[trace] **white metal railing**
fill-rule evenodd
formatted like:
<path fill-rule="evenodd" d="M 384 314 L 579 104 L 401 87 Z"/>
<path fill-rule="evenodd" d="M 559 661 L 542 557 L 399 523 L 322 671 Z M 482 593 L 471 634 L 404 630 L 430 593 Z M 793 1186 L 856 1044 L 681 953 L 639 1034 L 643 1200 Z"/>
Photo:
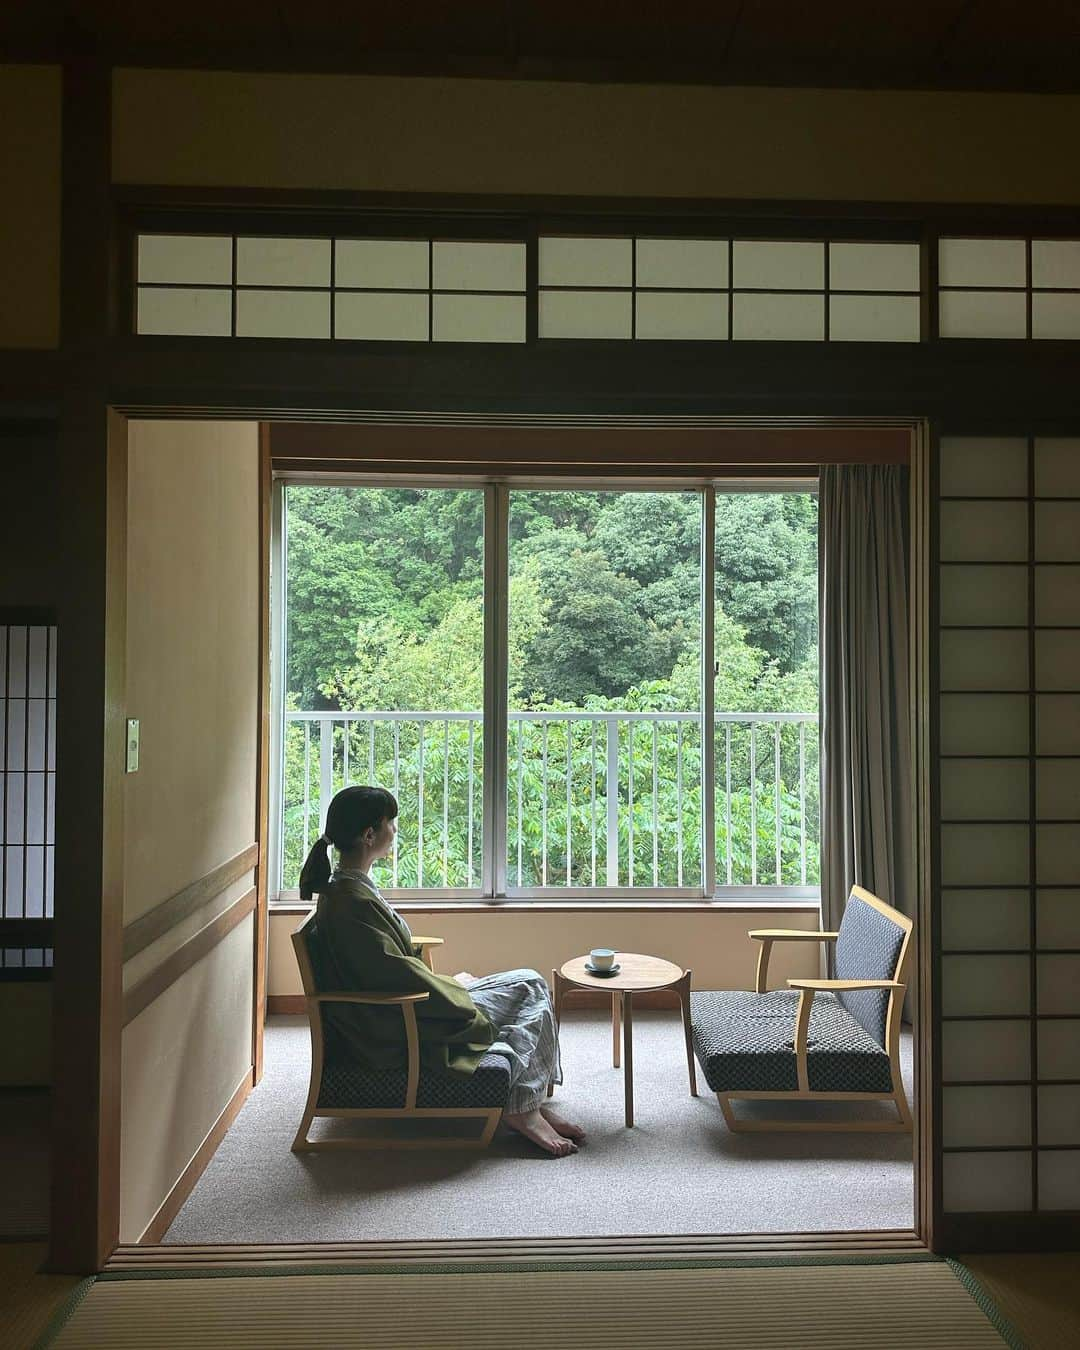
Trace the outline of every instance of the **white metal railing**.
<path fill-rule="evenodd" d="M 677 711 L 654 712 L 554 710 L 508 713 L 506 869 L 510 889 L 643 887 L 700 891 L 703 886 L 701 713 Z M 482 826 L 483 718 L 481 712 L 290 711 L 285 714 L 284 777 L 278 853 L 278 890 L 296 885 L 299 866 L 322 827 L 326 806 L 336 790 L 358 781 L 391 787 L 402 809 L 389 882 L 393 888 L 472 889 L 479 885 Z M 787 712 L 719 712 L 714 715 L 716 887 L 804 888 L 818 884 L 818 798 L 816 714 Z"/>

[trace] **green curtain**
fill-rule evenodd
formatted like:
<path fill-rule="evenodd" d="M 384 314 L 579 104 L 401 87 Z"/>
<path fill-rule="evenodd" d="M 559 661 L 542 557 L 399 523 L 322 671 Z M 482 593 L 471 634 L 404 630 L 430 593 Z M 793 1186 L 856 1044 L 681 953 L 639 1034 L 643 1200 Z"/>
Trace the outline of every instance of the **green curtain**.
<path fill-rule="evenodd" d="M 898 465 L 829 465 L 821 469 L 819 513 L 821 780 L 821 882 L 823 927 L 838 929 L 852 884 L 862 885 L 907 915 L 915 915 L 909 633 L 908 468 Z"/>

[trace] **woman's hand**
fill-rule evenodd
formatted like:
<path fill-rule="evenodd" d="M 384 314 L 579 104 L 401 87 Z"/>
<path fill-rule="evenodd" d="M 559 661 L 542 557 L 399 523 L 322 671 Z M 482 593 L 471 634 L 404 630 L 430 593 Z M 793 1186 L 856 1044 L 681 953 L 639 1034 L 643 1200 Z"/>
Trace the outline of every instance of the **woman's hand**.
<path fill-rule="evenodd" d="M 460 972 L 452 976 L 454 980 L 466 988 L 476 982 L 478 978 L 467 972 Z"/>

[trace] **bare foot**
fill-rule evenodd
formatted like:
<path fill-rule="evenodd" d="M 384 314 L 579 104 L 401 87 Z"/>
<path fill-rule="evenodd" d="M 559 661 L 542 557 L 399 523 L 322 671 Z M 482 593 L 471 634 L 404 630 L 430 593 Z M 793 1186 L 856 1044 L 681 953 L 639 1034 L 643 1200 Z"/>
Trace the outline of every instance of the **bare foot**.
<path fill-rule="evenodd" d="M 571 1138 L 563 1138 L 545 1118 L 539 1108 L 528 1112 L 519 1114 L 504 1114 L 502 1119 L 506 1125 L 522 1134 L 536 1144 L 542 1149 L 556 1157 L 563 1157 L 577 1151 L 577 1145 Z"/>
<path fill-rule="evenodd" d="M 565 1120 L 549 1106 L 543 1105 L 538 1109 L 544 1118 L 561 1136 L 574 1141 L 582 1141 L 585 1137 L 585 1130 L 581 1127 Z"/>

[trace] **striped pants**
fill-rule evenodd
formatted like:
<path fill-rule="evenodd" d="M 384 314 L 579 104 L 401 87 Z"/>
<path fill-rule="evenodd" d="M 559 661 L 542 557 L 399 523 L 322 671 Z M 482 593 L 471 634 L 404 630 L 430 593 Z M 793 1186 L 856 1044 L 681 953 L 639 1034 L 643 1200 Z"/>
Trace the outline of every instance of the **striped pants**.
<path fill-rule="evenodd" d="M 538 1108 L 546 1097 L 549 1083 L 562 1083 L 558 1038 L 550 995 L 545 979 L 535 970 L 524 968 L 483 977 L 470 986 L 468 992 L 475 1003 L 491 1020 L 497 1031 L 497 1039 L 488 1050 L 505 1056 L 511 1065 L 511 1092 L 505 1111 L 509 1114 L 520 1114 Z"/>

